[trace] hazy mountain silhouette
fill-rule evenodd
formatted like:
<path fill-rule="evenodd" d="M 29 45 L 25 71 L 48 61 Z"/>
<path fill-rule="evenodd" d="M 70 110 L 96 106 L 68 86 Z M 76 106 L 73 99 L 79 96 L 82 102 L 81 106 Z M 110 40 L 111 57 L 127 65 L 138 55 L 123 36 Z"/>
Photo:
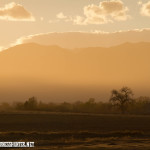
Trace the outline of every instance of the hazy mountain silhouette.
<path fill-rule="evenodd" d="M 132 88 L 134 88 L 137 94 L 146 94 L 150 86 L 150 69 L 149 65 L 150 51 L 150 43 L 140 42 L 142 43 L 127 43 L 117 46 L 109 48 L 91 48 L 93 47 L 78 49 L 70 50 L 61 48 L 57 46 L 45 46 L 32 43 L 15 46 L 1 52 L 0 53 L 0 101 L 10 100 L 13 101 L 20 100 L 24 100 L 29 97 L 34 95 L 35 96 L 42 100 L 57 101 L 65 101 L 86 100 L 91 97 L 94 97 L 102 100 L 107 98 L 109 93 L 111 89 L 125 85 L 129 86 Z"/>
<path fill-rule="evenodd" d="M 55 32 L 32 35 L 27 37 L 20 38 L 15 42 L 29 43 L 37 43 L 43 45 L 58 45 L 61 47 L 69 49 L 79 48 L 90 47 L 110 47 L 122 44 L 126 42 L 137 43 L 142 41 L 146 42 L 150 42 L 150 30 L 148 29 L 143 29 L 141 30 L 133 30 L 114 32 L 108 32 L 110 33 L 102 32 L 59 32 Z"/>

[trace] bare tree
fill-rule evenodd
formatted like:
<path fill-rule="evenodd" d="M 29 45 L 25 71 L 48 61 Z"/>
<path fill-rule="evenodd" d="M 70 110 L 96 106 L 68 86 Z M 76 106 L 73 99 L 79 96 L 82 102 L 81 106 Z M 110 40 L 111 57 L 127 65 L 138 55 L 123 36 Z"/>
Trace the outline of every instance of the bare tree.
<path fill-rule="evenodd" d="M 117 90 L 112 90 L 111 94 L 110 101 L 113 105 L 117 105 L 123 114 L 124 114 L 127 106 L 127 104 L 128 104 L 133 100 L 132 96 L 133 98 L 133 93 L 131 89 L 127 87 L 125 87 L 121 88 L 118 92 Z"/>
<path fill-rule="evenodd" d="M 34 97 L 32 97 L 28 99 L 24 104 L 24 108 L 27 110 L 35 110 L 37 107 L 37 103 L 38 103 L 36 98 Z"/>

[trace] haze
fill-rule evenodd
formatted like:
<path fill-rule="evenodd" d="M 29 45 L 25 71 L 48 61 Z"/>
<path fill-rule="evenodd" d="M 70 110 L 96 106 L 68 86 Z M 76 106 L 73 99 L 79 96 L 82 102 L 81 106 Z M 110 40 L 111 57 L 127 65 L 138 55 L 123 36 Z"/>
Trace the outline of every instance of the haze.
<path fill-rule="evenodd" d="M 0 74 L 1 83 L 0 88 L 1 86 L 1 100 L 22 100 L 33 95 L 38 97 L 43 100 L 52 101 L 65 101 L 86 100 L 91 97 L 95 97 L 99 100 L 108 100 L 110 92 L 112 88 L 116 88 L 127 85 L 134 89 L 136 95 L 147 95 L 148 90 L 150 81 L 149 77 L 150 73 L 149 68 L 149 59 L 150 51 L 149 53 L 150 43 L 139 43 L 135 44 L 127 43 L 119 46 L 108 48 L 91 48 L 77 49 L 71 50 L 65 49 L 55 46 L 44 46 L 32 43 L 28 44 L 25 44 L 13 47 L 4 51 L 0 53 L 0 60 L 1 76 Z"/>
<path fill-rule="evenodd" d="M 133 89 L 136 97 L 141 96 L 149 96 L 150 80 L 149 78 L 150 74 L 149 62 L 150 50 L 150 30 L 149 26 L 150 20 L 150 0 L 139 1 L 111 0 L 107 1 L 103 0 L 97 0 L 93 1 L 87 0 L 80 0 L 72 1 L 62 0 L 61 2 L 58 0 L 53 1 L 51 0 L 32 0 L 28 1 L 24 0 L 20 1 L 16 0 L 1 0 L 0 7 L 0 34 L 1 32 L 0 41 L 0 101 L 23 101 L 32 96 L 34 96 L 43 101 L 53 101 L 57 102 L 68 101 L 75 101 L 79 100 L 84 101 L 92 97 L 102 101 L 107 101 L 110 96 L 110 91 L 115 88 L 120 88 L 123 86 L 128 86 Z"/>

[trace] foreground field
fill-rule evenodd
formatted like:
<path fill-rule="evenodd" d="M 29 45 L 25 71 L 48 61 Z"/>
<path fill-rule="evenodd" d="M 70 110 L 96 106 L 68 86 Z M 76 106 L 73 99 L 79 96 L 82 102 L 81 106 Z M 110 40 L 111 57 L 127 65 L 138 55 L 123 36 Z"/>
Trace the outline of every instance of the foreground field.
<path fill-rule="evenodd" d="M 56 149 L 85 150 L 134 150 L 132 149 L 141 150 L 146 150 L 150 149 L 150 116 L 138 116 L 106 115 L 101 115 L 79 114 L 45 113 L 0 113 L 0 141 L 35 141 L 35 149 L 51 149 Z"/>

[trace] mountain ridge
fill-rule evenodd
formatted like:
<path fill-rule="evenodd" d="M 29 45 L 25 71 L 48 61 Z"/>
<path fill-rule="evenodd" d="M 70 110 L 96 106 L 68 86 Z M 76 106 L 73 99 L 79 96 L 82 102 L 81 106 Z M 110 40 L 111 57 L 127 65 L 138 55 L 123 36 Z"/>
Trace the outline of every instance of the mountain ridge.
<path fill-rule="evenodd" d="M 4 91 L 11 91 L 13 99 L 19 99 L 17 95 L 12 92 L 15 88 L 17 94 L 18 90 L 21 95 L 25 95 L 21 97 L 29 97 L 33 92 L 33 95 L 41 97 L 51 97 L 52 94 L 54 99 L 54 92 L 56 96 L 56 99 L 60 99 L 62 97 L 67 100 L 80 99 L 84 97 L 97 97 L 104 93 L 97 91 L 103 91 L 105 88 L 106 94 L 112 88 L 128 85 L 132 88 L 141 90 L 139 93 L 143 93 L 142 91 L 145 88 L 145 91 L 148 91 L 150 83 L 150 78 L 149 80 L 150 72 L 149 62 L 150 52 L 150 43 L 141 42 L 139 43 L 127 43 L 115 47 L 107 48 L 98 48 L 100 47 L 92 48 L 84 48 L 73 50 L 66 49 L 56 46 L 45 46 L 37 44 L 32 43 L 15 46 L 0 53 L 0 71 L 1 69 L 0 80 L 1 84 L 0 86 L 1 92 L 0 99 L 5 99 Z M 68 99 L 68 97 L 68 90 L 70 94 Z M 52 93 L 49 91 L 53 91 Z"/>
<path fill-rule="evenodd" d="M 122 44 L 117 45 L 108 47 L 98 46 L 100 47 L 96 47 L 92 46 L 94 47 L 89 47 L 75 48 L 74 49 L 64 48 L 58 45 L 47 45 L 41 44 L 34 42 L 30 42 L 32 43 L 25 43 L 12 46 L 5 49 L 1 51 L 0 52 L 0 53 L 5 51 L 8 50 L 18 47 L 27 46 L 25 47 L 29 46 L 36 47 L 38 46 L 43 47 L 55 48 L 59 48 L 67 50 L 72 50 L 70 51 L 74 50 L 85 49 L 93 48 L 97 49 L 98 48 L 107 49 L 120 47 L 127 46 L 131 46 L 138 45 L 143 46 L 143 44 L 150 45 L 150 42 L 126 42 Z"/>

